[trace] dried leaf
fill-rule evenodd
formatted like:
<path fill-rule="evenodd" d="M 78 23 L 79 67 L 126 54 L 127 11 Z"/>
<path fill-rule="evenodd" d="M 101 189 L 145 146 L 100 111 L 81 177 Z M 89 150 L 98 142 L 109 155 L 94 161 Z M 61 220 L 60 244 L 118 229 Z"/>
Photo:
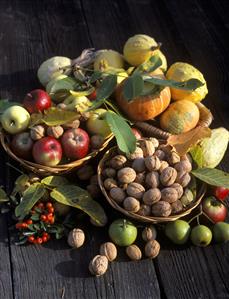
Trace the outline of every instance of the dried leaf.
<path fill-rule="evenodd" d="M 45 124 L 49 126 L 53 126 L 62 125 L 66 123 L 69 123 L 77 119 L 79 119 L 80 115 L 76 112 L 72 111 L 64 110 L 54 107 L 51 108 L 45 111 L 45 115 L 43 116 L 42 120 Z"/>
<path fill-rule="evenodd" d="M 183 155 L 188 152 L 190 148 L 202 139 L 206 137 L 210 137 L 211 135 L 211 131 L 209 128 L 201 127 L 197 127 L 192 130 L 188 132 L 177 135 L 171 135 L 167 140 L 167 144 L 171 145 L 171 146 L 175 147 L 176 150 L 178 154 L 182 156 Z"/>

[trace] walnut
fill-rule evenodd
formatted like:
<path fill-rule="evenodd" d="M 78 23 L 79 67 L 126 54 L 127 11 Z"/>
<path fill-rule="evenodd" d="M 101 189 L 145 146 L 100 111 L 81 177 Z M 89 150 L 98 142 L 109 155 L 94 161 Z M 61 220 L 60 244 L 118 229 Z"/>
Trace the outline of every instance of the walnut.
<path fill-rule="evenodd" d="M 73 121 L 62 125 L 63 128 L 66 129 L 71 129 L 71 128 L 75 129 L 79 128 L 80 124 L 80 121 L 77 119 Z"/>
<path fill-rule="evenodd" d="M 156 188 L 158 187 L 160 182 L 159 181 L 159 174 L 157 172 L 153 171 L 151 172 L 149 172 L 146 176 L 146 180 L 145 178 L 146 185 L 150 188 Z"/>
<path fill-rule="evenodd" d="M 159 142 L 158 139 L 154 138 L 155 137 L 150 137 L 149 140 L 154 147 L 157 148 L 159 146 Z"/>
<path fill-rule="evenodd" d="M 90 184 L 94 185 L 98 185 L 98 175 L 97 174 L 93 175 L 90 179 Z"/>
<path fill-rule="evenodd" d="M 168 186 L 172 185 L 175 181 L 177 176 L 177 172 L 174 168 L 170 167 L 168 167 L 164 169 L 161 173 L 160 178 L 160 182 L 161 180 L 162 185 L 167 186 Z"/>
<path fill-rule="evenodd" d="M 127 156 L 129 160 L 133 160 L 138 158 L 142 158 L 143 156 L 143 152 L 141 148 L 140 147 L 136 147 L 135 151 L 132 153 L 127 155 Z"/>
<path fill-rule="evenodd" d="M 112 178 L 108 178 L 106 179 L 105 179 L 103 183 L 105 188 L 105 189 L 110 190 L 113 188 L 118 187 L 118 185 L 116 181 L 117 180 L 115 180 Z"/>
<path fill-rule="evenodd" d="M 30 137 L 34 140 L 38 140 L 45 136 L 45 127 L 41 125 L 37 125 L 33 127 L 30 130 Z"/>
<path fill-rule="evenodd" d="M 172 210 L 171 207 L 171 206 L 168 202 L 162 201 L 160 201 L 152 205 L 152 207 L 151 211 L 153 216 L 164 217 L 166 217 L 170 215 Z"/>
<path fill-rule="evenodd" d="M 138 173 L 144 172 L 145 170 L 145 162 L 143 157 L 139 158 L 138 158 L 134 160 L 132 164 L 132 168 Z"/>
<path fill-rule="evenodd" d="M 74 248 L 78 248 L 82 246 L 84 243 L 85 239 L 85 235 L 83 231 L 84 230 L 82 230 L 78 228 L 74 228 L 68 235 L 68 240 L 67 240 L 69 245 Z"/>
<path fill-rule="evenodd" d="M 134 182 L 144 185 L 145 179 L 145 172 L 141 172 L 143 173 L 138 173 L 137 172 L 136 177 L 134 181 Z"/>
<path fill-rule="evenodd" d="M 173 151 L 172 150 L 168 156 L 167 155 L 167 160 L 170 165 L 174 165 L 176 163 L 180 162 L 180 157 L 177 152 Z"/>
<path fill-rule="evenodd" d="M 159 173 L 163 173 L 162 172 L 165 168 L 169 167 L 169 165 L 167 161 L 161 161 L 161 167 L 160 165 Z"/>
<path fill-rule="evenodd" d="M 47 135 L 53 137 L 57 139 L 61 137 L 63 135 L 64 131 L 64 130 L 62 126 L 58 125 L 59 126 L 51 126 L 47 128 Z"/>
<path fill-rule="evenodd" d="M 161 199 L 161 193 L 159 189 L 157 188 L 154 188 L 150 189 L 144 193 L 143 198 L 143 202 L 148 205 L 151 205 L 157 202 Z"/>
<path fill-rule="evenodd" d="M 178 199 L 180 199 L 183 194 L 183 188 L 180 184 L 176 183 L 175 183 L 171 185 L 170 186 L 170 187 L 176 189 L 176 190 L 178 194 Z"/>
<path fill-rule="evenodd" d="M 139 211 L 140 207 L 140 203 L 136 198 L 132 197 L 126 197 L 123 203 L 124 209 L 130 212 L 131 212 L 135 213 Z"/>
<path fill-rule="evenodd" d="M 183 188 L 187 186 L 191 180 L 191 176 L 188 174 L 190 173 L 182 172 L 183 171 L 177 173 L 177 175 L 176 182 L 180 184 Z"/>
<path fill-rule="evenodd" d="M 126 253 L 130 259 L 136 261 L 141 259 L 142 258 L 142 254 L 140 248 L 136 245 L 133 244 L 127 247 L 126 248 Z"/>
<path fill-rule="evenodd" d="M 128 195 L 137 199 L 141 199 L 142 198 L 145 191 L 145 188 L 140 184 L 133 182 L 134 183 L 130 183 L 127 188 L 127 193 Z"/>
<path fill-rule="evenodd" d="M 143 240 L 147 242 L 153 240 L 155 240 L 157 236 L 157 232 L 155 226 L 153 225 L 149 225 L 151 226 L 146 226 L 142 232 L 142 236 Z"/>
<path fill-rule="evenodd" d="M 93 198 L 97 198 L 101 195 L 101 191 L 99 186 L 95 184 L 88 184 L 86 188 L 89 193 L 92 197 Z"/>
<path fill-rule="evenodd" d="M 192 158 L 190 154 L 186 153 L 185 155 L 181 156 L 181 161 L 188 160 L 192 165 Z"/>
<path fill-rule="evenodd" d="M 145 164 L 146 166 L 149 171 L 159 170 L 161 165 L 160 159 L 156 156 L 152 155 L 154 156 L 149 156 L 145 158 Z"/>
<path fill-rule="evenodd" d="M 81 167 L 81 168 L 77 170 L 76 174 L 79 179 L 82 180 L 89 180 L 92 176 L 94 173 L 93 167 L 92 166 L 88 164 L 89 165 L 85 165 Z"/>
<path fill-rule="evenodd" d="M 140 148 L 142 149 L 143 155 L 144 157 L 151 156 L 154 154 L 155 150 L 154 142 L 150 141 L 152 140 L 142 139 L 144 140 L 139 140 Z"/>
<path fill-rule="evenodd" d="M 171 212 L 172 216 L 174 214 L 180 213 L 183 209 L 183 206 L 181 201 L 179 200 L 176 201 L 171 204 L 172 210 L 172 214 Z"/>
<path fill-rule="evenodd" d="M 149 240 L 145 246 L 145 255 L 150 258 L 156 258 L 160 251 L 160 246 L 159 242 L 158 242 L 155 240 L 151 240 L 150 242 Z"/>
<path fill-rule="evenodd" d="M 102 171 L 102 175 L 109 178 L 114 178 L 116 175 L 116 170 L 112 168 L 106 168 Z"/>
<path fill-rule="evenodd" d="M 104 137 L 100 135 L 93 135 L 90 140 L 91 148 L 93 149 L 97 149 L 101 148 L 102 144 L 103 146 L 104 141 Z"/>
<path fill-rule="evenodd" d="M 177 171 L 178 172 L 190 172 L 192 169 L 192 164 L 187 160 L 182 160 L 184 161 L 180 161 L 180 162 L 175 164 L 174 167 Z"/>
<path fill-rule="evenodd" d="M 89 265 L 89 271 L 94 275 L 99 276 L 104 275 L 108 268 L 108 260 L 106 256 L 102 255 L 96 255 L 91 261 Z"/>
<path fill-rule="evenodd" d="M 172 150 L 173 149 L 171 145 L 163 144 L 159 146 L 158 149 L 162 150 L 165 154 L 166 157 L 168 158 Z"/>
<path fill-rule="evenodd" d="M 155 151 L 154 156 L 157 156 L 161 161 L 164 160 L 166 155 L 165 154 L 162 150 L 159 149 Z"/>
<path fill-rule="evenodd" d="M 117 255 L 117 249 L 115 245 L 111 242 L 105 242 L 107 243 L 103 243 L 100 247 L 100 255 L 106 256 L 107 258 L 110 262 L 116 259 Z"/>
<path fill-rule="evenodd" d="M 178 193 L 176 189 L 174 188 L 168 187 L 161 190 L 161 198 L 164 202 L 165 201 L 169 203 L 172 203 L 176 201 L 177 201 L 178 197 Z"/>
<path fill-rule="evenodd" d="M 136 173 L 135 170 L 129 167 L 125 167 L 125 168 L 120 169 L 117 174 L 118 179 L 120 183 L 127 183 L 127 184 L 132 182 L 134 181 L 136 177 Z"/>
<path fill-rule="evenodd" d="M 126 196 L 124 191 L 122 191 L 124 190 L 118 187 L 115 187 L 110 190 L 110 195 L 114 201 L 115 200 L 118 203 L 122 203 Z"/>
<path fill-rule="evenodd" d="M 151 213 L 151 206 L 143 204 L 139 206 L 141 207 L 140 208 L 138 212 L 137 213 L 138 215 L 145 216 L 149 216 Z"/>
<path fill-rule="evenodd" d="M 125 156 L 121 155 L 117 155 L 113 157 L 110 162 L 110 166 L 115 169 L 117 169 L 115 170 L 119 169 L 123 168 L 127 160 L 127 158 Z"/>

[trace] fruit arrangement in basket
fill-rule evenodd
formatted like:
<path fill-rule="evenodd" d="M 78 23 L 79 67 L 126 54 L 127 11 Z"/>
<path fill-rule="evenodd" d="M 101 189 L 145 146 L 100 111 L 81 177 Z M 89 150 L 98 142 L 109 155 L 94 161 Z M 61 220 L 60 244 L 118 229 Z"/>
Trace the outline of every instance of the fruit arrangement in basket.
<path fill-rule="evenodd" d="M 78 248 L 84 245 L 86 237 L 77 220 L 87 215 L 94 226 L 105 226 L 109 223 L 108 231 L 110 240 L 102 245 L 98 254 L 90 261 L 89 268 L 91 273 L 98 276 L 104 274 L 108 268 L 108 263 L 116 259 L 119 247 L 125 247 L 127 256 L 132 260 L 140 260 L 144 253 L 147 258 L 154 258 L 159 254 L 160 245 L 156 238 L 161 228 L 169 240 L 176 244 L 184 244 L 190 239 L 196 246 L 208 246 L 213 238 L 217 242 L 229 241 L 229 225 L 226 221 L 227 213 L 226 198 L 229 192 L 229 174 L 215 168 L 225 156 L 229 139 L 229 133 L 225 128 L 209 129 L 213 116 L 201 102 L 208 93 L 207 84 L 200 71 L 189 63 L 177 62 L 167 68 L 166 58 L 161 49 L 161 45 L 147 35 L 135 35 L 127 40 L 124 46 L 123 55 L 113 50 L 84 50 L 78 58 L 72 60 L 66 57 L 55 56 L 43 62 L 36 73 L 43 87 L 29 92 L 20 104 L 1 100 L 1 143 L 8 154 L 28 170 L 41 176 L 23 173 L 16 181 L 14 190 L 8 194 L 1 188 L 3 207 L 11 206 L 15 211 L 20 244 L 26 243 L 41 244 L 46 242 L 51 238 L 60 238 L 68 234 L 67 242 L 71 247 Z M 98 170 L 89 160 L 105 148 L 114 136 L 117 145 L 106 152 L 98 164 Z M 105 198 L 112 207 L 134 221 L 123 218 L 112 221 L 106 214 Z M 145 243 L 143 251 L 136 240 L 139 233 L 135 220 L 142 223 L 141 235 Z M 60 174 L 71 172 L 72 177 L 68 179 Z M 143 224 L 147 222 L 156 224 L 160 223 L 159 227 Z M 198 226 L 191 226 L 196 219 Z"/>

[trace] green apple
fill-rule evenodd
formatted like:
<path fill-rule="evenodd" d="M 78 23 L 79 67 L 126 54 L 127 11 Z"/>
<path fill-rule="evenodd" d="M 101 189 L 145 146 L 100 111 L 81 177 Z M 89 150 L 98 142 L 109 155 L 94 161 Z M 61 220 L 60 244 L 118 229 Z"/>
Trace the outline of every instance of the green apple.
<path fill-rule="evenodd" d="M 13 105 L 5 110 L 2 115 L 1 118 L 1 124 L 5 131 L 11 134 L 15 134 L 19 133 L 23 131 L 28 127 L 30 120 L 30 115 L 28 111 L 24 108 L 21 106 L 17 105 Z"/>
<path fill-rule="evenodd" d="M 213 236 L 215 241 L 218 242 L 224 242 L 229 241 L 229 224 L 225 222 L 219 222 L 215 224 L 213 228 Z"/>
<path fill-rule="evenodd" d="M 65 109 L 74 111 L 77 107 L 78 106 L 80 111 L 83 110 L 87 110 L 90 105 L 91 107 L 91 101 L 85 96 L 77 96 L 71 95 L 67 97 L 62 103 L 66 105 Z M 85 107 L 85 109 L 82 108 Z"/>
<path fill-rule="evenodd" d="M 174 243 L 179 245 L 184 244 L 186 243 L 189 237 L 191 229 L 189 223 L 183 220 L 175 220 L 177 221 L 170 222 L 166 224 L 165 231 L 166 236 Z"/>
<path fill-rule="evenodd" d="M 209 245 L 212 239 L 212 233 L 210 229 L 207 226 L 203 225 L 198 225 L 194 227 L 191 232 L 191 240 L 194 245 L 202 247 L 205 247 Z"/>
<path fill-rule="evenodd" d="M 132 244 L 133 244 L 137 237 L 137 229 L 135 225 L 131 222 L 126 220 L 127 219 L 117 219 L 110 225 L 109 230 L 108 232 L 111 239 L 114 243 L 120 246 L 128 246 Z"/>
<path fill-rule="evenodd" d="M 104 136 L 102 137 L 107 137 L 111 132 L 110 128 L 107 122 L 106 123 L 105 115 L 107 111 L 107 110 L 100 108 L 98 109 L 97 109 L 92 112 L 91 113 L 89 118 L 86 123 L 87 131 L 91 134 L 96 134 Z"/>

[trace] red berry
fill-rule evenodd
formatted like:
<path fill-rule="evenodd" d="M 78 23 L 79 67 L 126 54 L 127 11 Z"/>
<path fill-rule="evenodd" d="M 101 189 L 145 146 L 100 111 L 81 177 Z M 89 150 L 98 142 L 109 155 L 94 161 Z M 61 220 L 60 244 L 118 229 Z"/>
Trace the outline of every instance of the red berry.
<path fill-rule="evenodd" d="M 43 214 L 40 216 L 40 220 L 44 222 L 48 221 L 47 220 L 47 216 Z"/>
<path fill-rule="evenodd" d="M 52 208 L 53 206 L 51 202 L 47 202 L 46 204 L 46 208 Z"/>
<path fill-rule="evenodd" d="M 29 219 L 25 222 L 29 225 L 31 225 L 33 223 L 32 219 Z"/>
<path fill-rule="evenodd" d="M 21 224 L 21 228 L 27 228 L 28 226 L 28 224 L 24 222 Z"/>
<path fill-rule="evenodd" d="M 37 244 L 42 244 L 43 242 L 42 238 L 39 238 L 38 236 L 37 240 Z"/>
<path fill-rule="evenodd" d="M 34 236 L 29 236 L 28 239 L 29 242 L 32 243 L 33 243 L 35 239 Z"/>
<path fill-rule="evenodd" d="M 47 232 L 43 232 L 42 235 L 43 238 L 45 236 L 46 238 L 49 234 Z"/>
<path fill-rule="evenodd" d="M 54 213 L 54 209 L 55 208 L 51 207 L 49 208 L 48 209 L 49 214 L 50 213 Z"/>
<path fill-rule="evenodd" d="M 50 224 L 54 224 L 55 220 L 53 216 L 49 221 Z"/>
<path fill-rule="evenodd" d="M 45 243 L 48 241 L 48 238 L 45 236 L 42 237 L 42 242 Z"/>
<path fill-rule="evenodd" d="M 44 204 L 43 203 L 39 203 L 37 207 L 40 209 L 44 209 Z"/>
<path fill-rule="evenodd" d="M 18 229 L 22 228 L 22 222 L 21 224 L 20 222 L 16 224 L 15 227 Z"/>
<path fill-rule="evenodd" d="M 225 200 L 229 193 L 229 189 L 227 189 L 223 187 L 216 187 L 215 189 L 214 187 L 214 191 L 213 193 L 217 199 L 221 200 Z"/>

